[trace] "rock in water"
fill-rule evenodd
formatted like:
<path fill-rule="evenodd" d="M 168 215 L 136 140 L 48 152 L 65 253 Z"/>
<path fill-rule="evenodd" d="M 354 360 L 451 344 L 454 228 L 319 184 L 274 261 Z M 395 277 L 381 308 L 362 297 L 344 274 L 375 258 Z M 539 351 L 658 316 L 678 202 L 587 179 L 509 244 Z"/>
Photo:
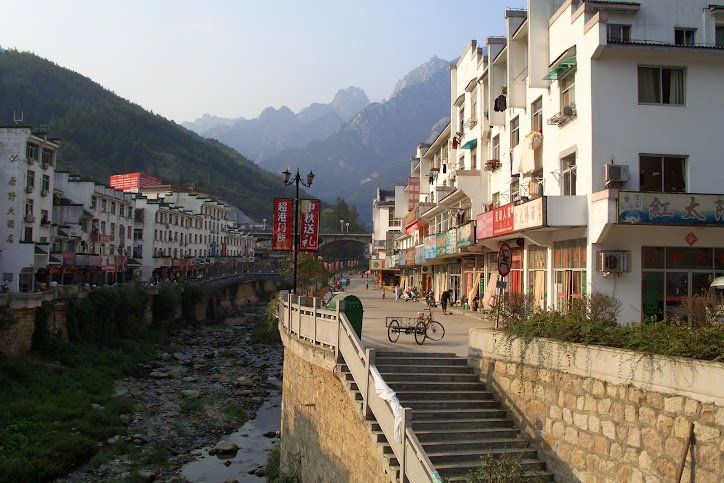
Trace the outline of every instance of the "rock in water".
<path fill-rule="evenodd" d="M 210 455 L 228 456 L 232 456 L 236 454 L 239 450 L 239 446 L 233 442 L 225 441 L 219 441 L 209 452 Z"/>
<path fill-rule="evenodd" d="M 181 391 L 181 395 L 185 398 L 196 398 L 200 397 L 200 392 L 199 390 L 191 389 L 186 389 L 188 390 L 183 390 Z"/>
<path fill-rule="evenodd" d="M 268 431 L 263 434 L 263 436 L 269 438 L 273 438 L 277 436 L 277 433 L 274 431 Z"/>
<path fill-rule="evenodd" d="M 159 371 L 152 371 L 149 375 L 151 378 L 160 379 L 168 378 L 169 376 L 165 372 Z"/>
<path fill-rule="evenodd" d="M 255 385 L 254 381 L 250 378 L 247 376 L 239 376 L 237 379 L 232 382 L 232 385 L 236 387 L 254 387 Z"/>

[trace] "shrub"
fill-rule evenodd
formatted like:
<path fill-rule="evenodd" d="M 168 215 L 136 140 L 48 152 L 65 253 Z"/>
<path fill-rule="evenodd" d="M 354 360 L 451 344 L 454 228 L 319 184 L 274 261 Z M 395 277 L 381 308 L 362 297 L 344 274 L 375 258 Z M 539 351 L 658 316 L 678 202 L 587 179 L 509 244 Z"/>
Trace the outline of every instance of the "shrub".
<path fill-rule="evenodd" d="M 466 483 L 521 483 L 530 481 L 525 475 L 524 469 L 520 458 L 509 455 L 503 455 L 497 458 L 489 456 L 481 457 L 481 465 L 474 471 L 469 472 L 466 477 Z"/>
<path fill-rule="evenodd" d="M 174 319 L 181 302 L 181 291 L 180 287 L 174 284 L 165 284 L 160 286 L 158 292 L 155 296 L 153 302 L 153 314 L 154 322 L 162 325 L 172 323 Z"/>
<path fill-rule="evenodd" d="M 196 306 L 203 298 L 203 293 L 201 289 L 198 285 L 186 284 L 182 286 L 181 297 L 182 314 L 185 320 L 189 322 L 196 322 Z"/>

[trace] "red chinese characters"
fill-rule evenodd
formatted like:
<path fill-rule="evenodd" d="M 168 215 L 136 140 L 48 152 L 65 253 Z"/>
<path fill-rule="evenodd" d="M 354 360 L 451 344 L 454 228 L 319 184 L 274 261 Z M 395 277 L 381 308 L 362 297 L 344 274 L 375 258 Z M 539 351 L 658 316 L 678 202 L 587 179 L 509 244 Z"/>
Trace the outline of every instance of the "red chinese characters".
<path fill-rule="evenodd" d="M 493 213 L 493 236 L 508 234 L 514 231 L 513 203 L 510 203 L 494 210 Z"/>
<path fill-rule="evenodd" d="M 272 244 L 273 250 L 287 251 L 292 249 L 293 241 L 293 200 L 288 198 L 275 198 L 273 201 L 273 233 Z"/>
<path fill-rule="evenodd" d="M 313 200 L 299 200 L 300 214 L 299 251 L 306 251 L 311 252 L 319 250 L 318 238 L 319 230 L 320 208 L 320 200 L 311 199 Z"/>

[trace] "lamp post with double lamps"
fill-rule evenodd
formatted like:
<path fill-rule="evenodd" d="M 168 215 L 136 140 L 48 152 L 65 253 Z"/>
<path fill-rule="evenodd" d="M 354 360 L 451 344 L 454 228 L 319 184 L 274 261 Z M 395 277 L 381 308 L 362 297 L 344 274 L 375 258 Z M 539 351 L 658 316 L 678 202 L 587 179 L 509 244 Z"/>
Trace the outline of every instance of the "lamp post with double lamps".
<path fill-rule="evenodd" d="M 306 177 L 307 182 L 306 183 L 301 179 L 299 168 L 297 168 L 296 174 L 293 179 L 290 180 L 291 174 L 287 168 L 282 173 L 285 186 L 295 185 L 296 189 L 294 201 L 295 207 L 294 211 L 295 213 L 294 217 L 293 258 L 293 280 L 294 294 L 298 294 L 297 287 L 297 271 L 299 228 L 299 185 L 309 188 L 311 185 L 315 176 L 313 172 L 310 170 Z"/>

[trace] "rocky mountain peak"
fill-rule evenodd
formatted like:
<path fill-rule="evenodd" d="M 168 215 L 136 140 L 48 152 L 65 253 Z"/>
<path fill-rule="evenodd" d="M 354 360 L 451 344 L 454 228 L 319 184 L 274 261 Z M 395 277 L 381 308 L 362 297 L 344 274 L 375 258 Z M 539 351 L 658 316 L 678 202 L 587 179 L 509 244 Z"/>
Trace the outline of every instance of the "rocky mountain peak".
<path fill-rule="evenodd" d="M 364 90 L 356 86 L 350 86 L 346 88 L 338 90 L 330 104 L 334 110 L 342 119 L 346 121 L 350 119 L 356 114 L 369 105 L 370 102 Z"/>
<path fill-rule="evenodd" d="M 449 66 L 449 62 L 439 58 L 437 56 L 433 56 L 427 61 L 411 71 L 402 79 L 397 82 L 394 89 L 391 97 L 395 96 L 404 89 L 427 82 L 433 77 L 438 74 L 443 70 L 447 70 Z"/>

